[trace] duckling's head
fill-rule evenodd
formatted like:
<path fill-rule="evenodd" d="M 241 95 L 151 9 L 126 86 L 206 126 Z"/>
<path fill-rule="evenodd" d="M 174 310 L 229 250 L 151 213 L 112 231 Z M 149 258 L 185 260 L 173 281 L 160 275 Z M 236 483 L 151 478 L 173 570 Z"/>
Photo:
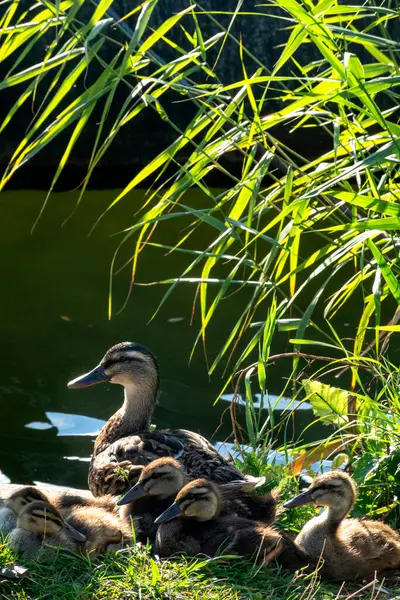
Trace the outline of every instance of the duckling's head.
<path fill-rule="evenodd" d="M 67 384 L 70 389 L 84 388 L 102 382 L 109 382 L 118 384 L 128 387 L 134 385 L 139 385 L 150 381 L 154 385 L 158 388 L 159 379 L 158 372 L 158 364 L 156 358 L 148 348 L 141 344 L 132 342 L 122 342 L 114 346 L 108 350 L 98 365 L 89 372 L 71 381 Z"/>
<path fill-rule="evenodd" d="M 184 470 L 180 463 L 176 460 L 170 457 L 164 457 L 153 461 L 143 469 L 137 482 L 118 503 L 120 505 L 125 505 L 143 496 L 152 496 L 157 497 L 161 500 L 171 496 L 175 497 L 184 485 L 186 477 Z"/>
<path fill-rule="evenodd" d="M 210 481 L 205 479 L 198 479 L 189 483 L 181 489 L 176 498 L 174 503 L 155 520 L 155 524 L 163 523 L 177 517 L 182 517 L 191 518 L 200 521 L 208 521 L 213 519 L 219 514 L 221 503 L 221 497 L 217 486 Z"/>
<path fill-rule="evenodd" d="M 12 509 L 16 515 L 19 515 L 22 509 L 29 504 L 39 501 L 44 502 L 48 502 L 47 496 L 37 488 L 32 486 L 25 486 L 14 493 L 9 497 L 5 503 L 5 507 Z"/>
<path fill-rule="evenodd" d="M 334 470 L 315 478 L 308 489 L 291 500 L 287 501 L 283 506 L 287 508 L 309 504 L 314 504 L 318 506 L 325 506 L 337 509 L 343 508 L 347 513 L 351 508 L 356 500 L 357 490 L 354 482 L 349 475 L 342 471 L 338 470 Z"/>
<path fill-rule="evenodd" d="M 46 502 L 41 501 L 37 501 L 26 505 L 21 511 L 17 520 L 17 527 L 27 531 L 45 536 L 54 536 L 65 535 L 70 539 L 80 543 L 85 542 L 86 536 L 79 532 L 65 521 L 55 507 Z"/>
<path fill-rule="evenodd" d="M 100 507 L 94 506 L 89 507 L 80 507 L 73 511 L 69 520 L 76 527 L 85 534 L 87 539 L 83 549 L 86 554 L 92 553 L 97 554 L 104 553 L 108 550 L 115 551 L 130 543 L 132 539 L 132 529 L 130 523 L 124 520 L 120 519 L 114 514 Z"/>

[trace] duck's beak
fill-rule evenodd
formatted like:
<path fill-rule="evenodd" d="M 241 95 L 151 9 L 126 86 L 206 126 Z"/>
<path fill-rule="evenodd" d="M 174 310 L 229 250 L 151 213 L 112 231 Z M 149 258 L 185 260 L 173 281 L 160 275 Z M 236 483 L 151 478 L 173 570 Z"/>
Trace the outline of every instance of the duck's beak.
<path fill-rule="evenodd" d="M 109 381 L 110 377 L 105 374 L 104 367 L 100 364 L 91 371 L 68 382 L 67 387 L 70 389 L 76 389 L 83 388 L 94 385 L 98 383 Z"/>
<path fill-rule="evenodd" d="M 290 500 L 289 500 L 282 505 L 286 508 L 288 508 L 295 507 L 314 503 L 314 500 L 310 491 L 306 490 L 306 491 L 300 494 L 294 498 Z"/>
<path fill-rule="evenodd" d="M 117 503 L 117 505 L 125 505 L 133 501 L 138 498 L 139 498 L 148 494 L 147 490 L 146 490 L 140 482 L 137 482 Z"/>
<path fill-rule="evenodd" d="M 155 524 L 159 524 L 164 523 L 182 515 L 183 513 L 182 509 L 181 509 L 177 503 L 173 503 L 170 507 L 163 512 L 154 522 Z"/>
<path fill-rule="evenodd" d="M 77 542 L 82 543 L 86 541 L 88 537 L 81 533 L 70 525 L 69 523 L 65 522 L 63 526 L 67 533 L 70 538 Z"/>

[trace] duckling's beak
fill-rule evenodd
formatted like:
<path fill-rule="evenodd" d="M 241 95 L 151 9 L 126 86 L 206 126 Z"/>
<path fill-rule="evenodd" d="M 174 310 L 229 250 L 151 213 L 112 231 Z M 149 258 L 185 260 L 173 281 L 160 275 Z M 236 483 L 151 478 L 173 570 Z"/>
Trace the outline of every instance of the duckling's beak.
<path fill-rule="evenodd" d="M 155 524 L 159 524 L 164 523 L 182 515 L 183 513 L 182 509 L 181 509 L 177 503 L 173 503 L 170 507 L 163 512 L 154 522 Z"/>
<path fill-rule="evenodd" d="M 294 498 L 290 500 L 289 500 L 282 505 L 286 508 L 288 508 L 295 507 L 314 503 L 314 500 L 310 491 L 306 490 L 306 491 L 300 494 Z"/>
<path fill-rule="evenodd" d="M 147 490 L 146 490 L 140 482 L 137 482 L 117 503 L 117 505 L 125 505 L 135 500 L 136 499 L 148 494 Z"/>
<path fill-rule="evenodd" d="M 70 525 L 69 523 L 65 522 L 63 526 L 67 533 L 70 538 L 77 542 L 82 543 L 86 541 L 88 537 L 81 533 Z"/>
<path fill-rule="evenodd" d="M 67 387 L 70 389 L 76 389 L 88 387 L 94 385 L 98 383 L 109 381 L 110 377 L 105 374 L 104 367 L 100 364 L 91 371 L 68 382 Z"/>

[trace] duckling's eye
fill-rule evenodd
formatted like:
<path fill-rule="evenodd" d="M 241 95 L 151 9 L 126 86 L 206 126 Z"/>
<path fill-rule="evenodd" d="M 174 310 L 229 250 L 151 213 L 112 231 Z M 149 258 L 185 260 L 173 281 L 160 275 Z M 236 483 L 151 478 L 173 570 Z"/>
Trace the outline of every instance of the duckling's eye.
<path fill-rule="evenodd" d="M 200 496 L 196 494 L 192 493 L 188 493 L 186 496 L 186 499 L 191 500 L 196 500 L 200 499 Z"/>

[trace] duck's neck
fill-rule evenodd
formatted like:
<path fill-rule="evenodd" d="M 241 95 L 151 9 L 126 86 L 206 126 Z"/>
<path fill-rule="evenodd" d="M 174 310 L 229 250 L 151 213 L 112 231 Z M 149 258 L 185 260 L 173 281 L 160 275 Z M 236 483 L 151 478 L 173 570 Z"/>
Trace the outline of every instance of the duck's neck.
<path fill-rule="evenodd" d="M 94 450 L 94 455 L 96 455 L 104 450 L 112 443 L 120 439 L 130 435 L 149 430 L 153 411 L 156 403 L 158 388 L 157 382 L 146 381 L 139 384 L 133 383 L 124 385 L 124 402 L 122 406 L 109 420 L 102 429 L 96 440 Z"/>
<path fill-rule="evenodd" d="M 145 431 L 149 430 L 151 424 L 151 420 L 156 401 L 156 397 L 157 391 L 156 387 L 148 383 L 139 385 L 133 384 L 124 386 L 124 402 L 119 412 L 122 419 L 122 427 L 128 433 L 134 433 L 140 431 Z"/>
<path fill-rule="evenodd" d="M 348 504 L 340 506 L 328 506 L 324 511 L 322 516 L 325 521 L 329 524 L 335 526 L 339 524 L 347 515 L 350 511 L 353 505 L 353 502 L 349 502 Z"/>

